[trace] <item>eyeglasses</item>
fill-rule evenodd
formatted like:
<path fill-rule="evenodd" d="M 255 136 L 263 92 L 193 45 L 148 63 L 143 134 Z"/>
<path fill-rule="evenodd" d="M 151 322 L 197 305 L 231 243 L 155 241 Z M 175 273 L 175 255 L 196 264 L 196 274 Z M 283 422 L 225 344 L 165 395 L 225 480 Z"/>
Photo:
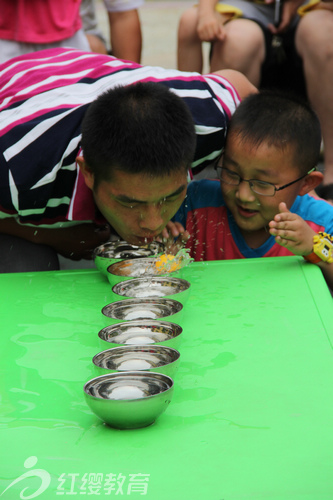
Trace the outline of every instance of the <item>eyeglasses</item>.
<path fill-rule="evenodd" d="M 248 180 L 243 178 L 235 172 L 229 170 L 229 169 L 219 166 L 216 167 L 216 168 L 220 181 L 226 184 L 234 186 L 238 186 L 242 182 L 248 182 L 251 190 L 255 193 L 264 196 L 274 196 L 277 191 L 280 191 L 294 184 L 307 176 L 307 175 L 316 170 L 316 167 L 314 167 L 308 172 L 297 179 L 282 186 L 278 187 L 271 183 L 263 181 L 251 179 Z"/>

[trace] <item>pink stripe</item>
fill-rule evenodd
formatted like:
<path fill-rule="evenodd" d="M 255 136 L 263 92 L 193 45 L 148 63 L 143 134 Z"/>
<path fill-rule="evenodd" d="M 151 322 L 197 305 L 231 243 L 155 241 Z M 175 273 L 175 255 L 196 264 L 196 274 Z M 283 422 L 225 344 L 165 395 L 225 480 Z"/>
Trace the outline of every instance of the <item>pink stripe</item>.
<path fill-rule="evenodd" d="M 62 106 L 59 106 L 55 108 L 54 107 L 50 108 L 46 108 L 35 113 L 18 120 L 14 122 L 12 122 L 5 128 L 0 130 L 0 137 L 4 135 L 9 131 L 17 126 L 21 125 L 32 120 L 37 117 L 44 115 L 50 111 L 54 111 L 58 109 L 63 109 L 65 110 L 77 108 L 77 104 L 72 106 L 66 106 L 66 108 L 62 108 Z"/>
<path fill-rule="evenodd" d="M 222 85 L 225 90 L 229 92 L 236 106 L 240 102 L 240 98 L 238 93 L 235 87 L 226 79 L 217 75 L 208 75 L 208 78 L 205 78 L 206 75 L 187 76 L 181 75 L 165 77 L 160 78 L 156 77 L 148 77 L 139 81 L 145 82 L 156 82 L 163 81 L 161 82 L 172 81 L 186 81 L 184 82 L 193 81 L 200 81 L 206 83 L 209 87 L 209 79 L 214 80 L 217 84 Z M 214 93 L 215 97 L 218 101 L 230 119 L 232 112 L 223 100 L 219 96 Z"/>
<path fill-rule="evenodd" d="M 39 52 L 43 60 L 30 57 L 31 60 L 27 61 L 26 55 L 23 61 L 18 64 L 13 65 L 13 62 L 18 62 L 20 58 L 13 59 L 10 64 L 8 62 L 0 68 L 2 84 L 3 88 L 9 83 L 8 87 L 2 90 L 1 96 L 1 100 L 11 97 L 10 101 L 4 105 L 6 107 L 16 102 L 61 86 L 69 86 L 78 82 L 85 78 L 91 78 L 96 79 L 122 70 L 125 68 L 135 68 L 141 66 L 130 63 L 124 63 L 114 67 L 105 64 L 115 59 L 114 57 L 88 53 L 72 50 L 68 53 L 61 52 L 58 57 L 56 53 L 60 49 L 52 49 Z M 43 86 L 43 81 L 49 79 L 52 75 L 58 78 L 51 82 L 47 82 Z M 25 89 L 40 83 L 41 85 L 29 92 Z M 62 62 L 67 62 L 68 64 L 58 66 L 56 64 Z M 51 52 L 52 57 L 48 58 L 43 57 Z M 78 57 L 83 55 L 84 59 L 74 60 Z M 24 72 L 18 79 L 17 73 Z M 10 68 L 6 71 L 4 71 L 6 64 Z M 74 74 L 85 72 L 85 74 L 76 75 Z M 47 65 L 44 67 L 37 67 L 42 65 Z M 68 75 L 69 72 L 73 76 Z M 18 97 L 17 93 L 21 93 Z M 13 96 L 13 89 L 15 93 Z"/>
<path fill-rule="evenodd" d="M 70 204 L 68 210 L 66 218 L 69 220 L 75 220 L 73 221 L 82 220 L 96 220 L 96 209 L 94 201 L 92 192 L 87 186 L 85 182 L 84 177 L 77 164 L 78 173 L 75 184 Z M 82 149 L 81 149 L 76 156 L 82 155 Z"/>
<path fill-rule="evenodd" d="M 224 77 L 220 76 L 216 74 L 208 74 L 210 75 L 205 75 L 207 76 L 218 83 L 222 83 L 225 87 L 225 88 L 229 90 L 230 93 L 233 97 L 234 102 L 241 101 L 240 95 L 239 95 L 237 90 L 229 81 L 229 80 Z"/>
<path fill-rule="evenodd" d="M 217 75 L 209 74 L 209 78 L 213 80 L 217 83 L 223 85 L 225 89 L 229 92 L 235 104 L 235 107 L 240 103 L 241 99 L 238 93 L 236 88 L 226 79 L 224 77 L 220 77 Z M 232 114 L 233 114 L 228 107 L 224 101 L 217 95 L 216 96 L 216 97 L 222 107 L 226 112 L 229 118 L 231 118 Z"/>

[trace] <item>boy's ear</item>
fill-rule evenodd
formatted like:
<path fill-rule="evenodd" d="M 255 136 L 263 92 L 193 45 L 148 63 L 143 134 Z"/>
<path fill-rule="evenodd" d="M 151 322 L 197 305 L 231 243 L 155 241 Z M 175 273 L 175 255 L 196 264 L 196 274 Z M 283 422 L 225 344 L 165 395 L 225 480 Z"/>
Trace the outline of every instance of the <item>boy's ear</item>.
<path fill-rule="evenodd" d="M 76 156 L 76 161 L 84 178 L 86 186 L 92 190 L 93 190 L 94 182 L 94 175 L 85 161 L 83 156 Z"/>
<path fill-rule="evenodd" d="M 318 171 L 314 171 L 309 174 L 303 179 L 302 186 L 300 190 L 299 195 L 302 196 L 312 191 L 322 182 L 324 177 L 322 173 Z"/>

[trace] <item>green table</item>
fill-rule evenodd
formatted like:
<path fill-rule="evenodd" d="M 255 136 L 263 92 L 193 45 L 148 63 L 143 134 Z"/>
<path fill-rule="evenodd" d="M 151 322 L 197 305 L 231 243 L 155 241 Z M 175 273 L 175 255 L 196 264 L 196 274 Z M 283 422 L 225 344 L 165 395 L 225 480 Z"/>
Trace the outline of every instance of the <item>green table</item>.
<path fill-rule="evenodd" d="M 94 270 L 9 274 L 0 276 L 1 304 L 1 443 L 0 494 L 4 499 L 35 498 L 49 500 L 74 497 L 127 498 L 146 498 L 150 500 L 333 500 L 333 354 L 332 299 L 319 269 L 297 257 L 237 261 L 194 263 L 184 270 L 184 277 L 192 283 L 191 292 L 180 323 L 183 328 L 180 367 L 176 376 L 174 397 L 166 412 L 150 427 L 128 431 L 110 429 L 92 414 L 83 397 L 83 383 L 96 375 L 90 359 L 102 349 L 97 333 L 105 324 L 100 308 L 116 299 L 106 278 Z"/>

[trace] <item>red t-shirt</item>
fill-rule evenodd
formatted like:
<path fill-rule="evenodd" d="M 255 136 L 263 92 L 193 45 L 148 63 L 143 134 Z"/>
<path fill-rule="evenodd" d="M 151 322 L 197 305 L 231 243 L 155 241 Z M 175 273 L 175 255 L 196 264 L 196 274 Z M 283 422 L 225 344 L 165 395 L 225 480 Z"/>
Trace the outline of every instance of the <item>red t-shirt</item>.
<path fill-rule="evenodd" d="M 42 44 L 56 42 L 73 36 L 82 26 L 80 15 L 80 0 L 0 0 L 0 39 L 12 40 L 20 42 Z"/>

